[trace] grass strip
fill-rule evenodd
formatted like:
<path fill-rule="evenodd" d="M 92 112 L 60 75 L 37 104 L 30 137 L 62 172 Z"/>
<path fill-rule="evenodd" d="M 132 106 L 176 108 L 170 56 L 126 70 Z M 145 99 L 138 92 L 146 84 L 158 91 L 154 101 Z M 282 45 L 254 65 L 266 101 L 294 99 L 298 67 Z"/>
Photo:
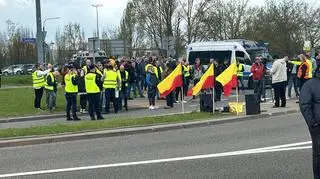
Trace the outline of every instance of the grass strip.
<path fill-rule="evenodd" d="M 171 123 L 176 123 L 190 121 L 194 121 L 208 119 L 216 119 L 223 114 L 218 114 L 204 113 L 192 112 L 194 113 L 172 115 L 168 116 L 161 116 L 149 117 L 130 119 L 108 119 L 100 121 L 82 121 L 65 124 L 56 124 L 44 126 L 40 126 L 27 128 L 20 128 L 0 129 L 0 138 L 18 137 L 33 136 L 40 136 L 54 134 L 58 134 L 74 132 L 80 132 L 93 130 L 118 128 L 138 126 L 142 126 L 158 124 Z"/>

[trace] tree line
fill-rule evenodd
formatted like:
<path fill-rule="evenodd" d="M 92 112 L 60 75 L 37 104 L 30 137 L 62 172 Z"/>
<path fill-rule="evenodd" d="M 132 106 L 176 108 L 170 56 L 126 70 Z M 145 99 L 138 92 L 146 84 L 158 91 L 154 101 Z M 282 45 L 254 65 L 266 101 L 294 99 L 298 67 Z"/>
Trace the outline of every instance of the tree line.
<path fill-rule="evenodd" d="M 254 6 L 250 5 L 250 0 L 155 0 L 151 1 L 147 0 L 132 0 L 128 2 L 120 24 L 120 36 L 132 44 L 131 49 L 144 48 L 154 48 L 161 49 L 162 40 L 169 36 L 173 36 L 175 40 L 175 48 L 177 56 L 185 54 L 185 46 L 190 43 L 197 41 L 220 40 L 243 38 L 257 41 L 268 42 L 271 53 L 279 55 L 293 55 L 300 52 L 303 47 L 304 41 L 310 41 L 312 47 L 318 48 L 320 40 L 320 4 L 315 1 L 287 0 L 268 0 L 261 6 Z"/>
<path fill-rule="evenodd" d="M 109 27 L 103 24 L 100 25 L 107 27 L 101 31 L 101 37 L 105 39 L 124 39 L 129 46 L 129 55 L 132 55 L 134 50 L 139 49 L 157 49 L 161 51 L 164 40 L 169 37 L 173 37 L 174 41 L 174 48 L 177 56 L 185 55 L 185 46 L 190 43 L 197 41 L 219 40 L 234 39 L 241 38 L 269 43 L 269 49 L 272 54 L 283 55 L 293 55 L 301 52 L 303 47 L 304 41 L 310 41 L 312 47 L 318 49 L 320 45 L 320 3 L 315 0 L 304 1 L 302 0 L 266 0 L 263 6 L 254 6 L 250 5 L 250 0 L 137 0 L 130 0 L 125 9 L 120 23 L 118 27 Z M 30 29 L 22 26 L 8 19 L 6 31 L 0 32 L 0 68 L 9 64 L 30 63 L 37 63 L 35 44 L 22 42 L 22 39 L 28 37 L 35 37 L 34 32 Z M 84 33 L 83 27 L 78 23 L 74 23 L 70 22 L 61 29 L 57 29 L 55 36 L 56 59 L 61 63 L 65 62 L 66 58 L 69 58 L 78 51 L 87 49 L 87 40 Z M 51 57 L 48 53 L 46 57 Z"/>

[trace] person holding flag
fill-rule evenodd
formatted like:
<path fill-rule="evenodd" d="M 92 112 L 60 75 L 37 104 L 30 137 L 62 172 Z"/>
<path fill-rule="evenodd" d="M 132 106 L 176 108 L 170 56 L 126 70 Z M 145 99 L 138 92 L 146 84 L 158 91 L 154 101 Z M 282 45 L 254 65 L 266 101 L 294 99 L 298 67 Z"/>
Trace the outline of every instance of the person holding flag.
<path fill-rule="evenodd" d="M 161 97 L 164 97 L 169 95 L 178 87 L 182 87 L 183 83 L 182 70 L 182 65 L 180 64 L 178 64 L 174 70 L 163 80 L 157 85 L 157 87 Z"/>
<path fill-rule="evenodd" d="M 237 86 L 237 73 L 238 71 L 237 66 L 235 60 L 233 61 L 235 62 L 231 62 L 231 65 L 223 71 L 220 75 L 216 77 L 216 81 L 221 83 L 221 84 L 223 87 L 224 91 L 224 95 L 226 96 L 230 96 L 232 93 L 232 88 L 238 87 Z"/>

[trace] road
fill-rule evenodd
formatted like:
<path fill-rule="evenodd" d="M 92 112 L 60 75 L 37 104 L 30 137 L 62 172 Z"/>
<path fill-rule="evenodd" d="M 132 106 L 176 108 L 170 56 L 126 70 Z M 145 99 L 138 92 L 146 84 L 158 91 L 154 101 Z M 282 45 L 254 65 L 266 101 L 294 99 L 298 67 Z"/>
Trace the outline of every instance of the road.
<path fill-rule="evenodd" d="M 312 178 L 311 141 L 306 125 L 300 114 L 292 114 L 284 116 L 216 125 L 210 126 L 136 135 L 69 142 L 0 149 L 0 177 L 6 177 L 27 179 L 36 178 L 73 178 L 77 179 L 98 178 L 160 178 L 241 178 L 264 179 L 275 178 L 279 179 L 286 178 Z"/>

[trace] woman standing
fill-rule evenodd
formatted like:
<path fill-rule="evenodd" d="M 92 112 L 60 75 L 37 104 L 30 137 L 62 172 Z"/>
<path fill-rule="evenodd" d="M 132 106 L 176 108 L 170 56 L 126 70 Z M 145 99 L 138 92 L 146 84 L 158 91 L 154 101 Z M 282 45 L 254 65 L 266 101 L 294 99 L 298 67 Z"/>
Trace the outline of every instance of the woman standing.
<path fill-rule="evenodd" d="M 156 106 L 155 105 L 155 99 L 157 91 L 157 86 L 159 82 L 159 81 L 156 75 L 155 75 L 153 66 L 149 66 L 147 70 L 146 81 L 148 89 L 149 108 L 151 110 L 159 108 Z"/>

